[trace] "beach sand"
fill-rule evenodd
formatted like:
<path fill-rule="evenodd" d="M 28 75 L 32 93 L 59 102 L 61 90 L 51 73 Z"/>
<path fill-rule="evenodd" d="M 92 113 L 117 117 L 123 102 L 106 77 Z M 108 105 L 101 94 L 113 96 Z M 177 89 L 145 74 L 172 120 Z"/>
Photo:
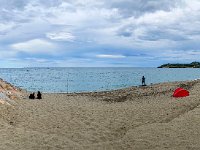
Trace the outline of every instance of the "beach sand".
<path fill-rule="evenodd" d="M 193 81 L 162 83 L 144 87 L 134 87 L 108 92 L 100 92 L 73 94 L 43 94 L 43 99 L 39 100 L 28 100 L 28 92 L 18 90 L 19 92 L 15 98 L 9 98 L 14 102 L 9 104 L 5 103 L 0 104 L 0 149 L 4 150 L 58 150 L 62 149 L 71 150 L 121 150 L 159 150 L 163 149 L 184 150 L 192 149 L 193 150 L 200 150 L 200 80 Z M 183 98 L 176 98 L 172 97 L 173 91 L 178 87 L 182 87 L 190 90 L 190 96 Z"/>

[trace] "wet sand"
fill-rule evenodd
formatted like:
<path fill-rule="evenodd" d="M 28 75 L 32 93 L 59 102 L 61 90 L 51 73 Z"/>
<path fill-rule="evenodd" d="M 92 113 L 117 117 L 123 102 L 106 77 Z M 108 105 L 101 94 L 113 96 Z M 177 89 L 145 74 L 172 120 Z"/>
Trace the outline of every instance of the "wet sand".
<path fill-rule="evenodd" d="M 17 96 L 10 98 L 13 103 L 8 103 L 0 104 L 0 149 L 11 150 L 27 149 L 32 150 L 58 150 L 62 149 L 67 150 L 75 149 L 94 150 L 96 149 L 101 150 L 129 150 L 127 149 L 142 150 L 148 149 L 152 150 L 171 149 L 181 150 L 192 149 L 200 150 L 200 80 L 192 81 L 164 83 L 143 87 L 134 87 L 108 92 L 100 92 L 73 94 L 43 94 L 43 99 L 39 100 L 29 100 L 27 92 L 19 90 Z M 183 98 L 176 98 L 172 97 L 173 91 L 178 87 L 182 87 L 190 91 L 190 96 Z M 14 93 L 11 89 L 11 95 Z"/>

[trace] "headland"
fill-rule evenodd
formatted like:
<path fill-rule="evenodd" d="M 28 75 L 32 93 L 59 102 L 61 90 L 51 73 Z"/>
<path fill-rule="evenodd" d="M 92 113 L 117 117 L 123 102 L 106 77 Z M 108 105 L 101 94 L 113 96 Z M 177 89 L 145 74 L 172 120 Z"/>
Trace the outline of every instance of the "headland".
<path fill-rule="evenodd" d="M 184 64 L 176 63 L 172 64 L 168 63 L 169 64 L 164 64 L 158 67 L 159 68 L 200 68 L 200 62 L 193 62 L 189 64 Z"/>

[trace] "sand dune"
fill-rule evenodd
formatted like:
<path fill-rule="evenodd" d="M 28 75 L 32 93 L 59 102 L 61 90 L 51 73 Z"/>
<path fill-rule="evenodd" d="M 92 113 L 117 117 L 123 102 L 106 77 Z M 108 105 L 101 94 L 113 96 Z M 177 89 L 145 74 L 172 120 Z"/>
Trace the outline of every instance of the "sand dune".
<path fill-rule="evenodd" d="M 133 87 L 125 89 L 107 92 L 82 93 L 78 94 L 43 94 L 43 100 L 34 100 L 24 99 L 20 96 L 24 94 L 27 98 L 28 93 L 21 92 L 11 105 L 0 105 L 0 124 L 1 128 L 0 133 L 0 145 L 1 149 L 11 150 L 28 149 L 39 149 L 43 150 L 48 149 L 56 150 L 65 149 L 100 149 L 120 149 L 118 150 L 127 149 L 141 150 L 148 149 L 157 150 L 164 149 L 200 149 L 200 106 L 200 80 L 194 81 L 165 83 L 144 87 Z M 189 90 L 191 95 L 185 98 L 176 99 L 172 97 L 173 90 L 180 86 Z"/>

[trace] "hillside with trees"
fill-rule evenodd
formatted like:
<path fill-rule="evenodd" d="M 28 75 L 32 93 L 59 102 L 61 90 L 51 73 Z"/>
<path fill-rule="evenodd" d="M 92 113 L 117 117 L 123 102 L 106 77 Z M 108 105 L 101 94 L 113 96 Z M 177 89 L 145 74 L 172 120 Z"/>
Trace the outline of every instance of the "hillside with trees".
<path fill-rule="evenodd" d="M 164 64 L 158 67 L 159 68 L 200 68 L 200 62 L 193 62 L 189 64 L 181 64 L 179 63 L 173 64 L 167 63 L 169 64 Z"/>

